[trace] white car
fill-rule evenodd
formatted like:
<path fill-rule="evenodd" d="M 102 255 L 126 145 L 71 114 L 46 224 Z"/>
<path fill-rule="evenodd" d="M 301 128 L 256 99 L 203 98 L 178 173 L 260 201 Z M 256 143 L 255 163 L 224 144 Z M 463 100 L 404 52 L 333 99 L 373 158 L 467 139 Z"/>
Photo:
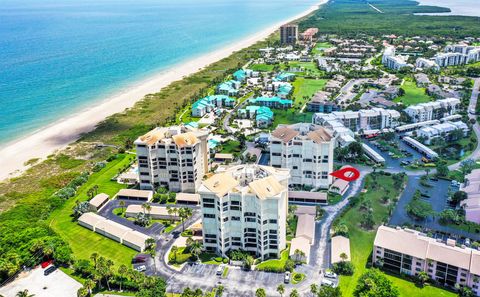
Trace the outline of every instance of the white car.
<path fill-rule="evenodd" d="M 286 273 L 285 271 L 284 279 L 284 283 L 288 284 L 290 281 L 290 273 L 288 270 Z"/>
<path fill-rule="evenodd" d="M 335 287 L 335 283 L 332 281 L 327 279 L 323 279 L 321 282 L 322 287 L 323 286 L 326 286 Z"/>
<path fill-rule="evenodd" d="M 219 265 L 216 271 L 216 275 L 218 276 L 222 275 L 225 268 L 225 265 L 221 264 L 222 265 Z"/>
<path fill-rule="evenodd" d="M 137 267 L 136 266 L 135 270 L 141 272 L 142 272 L 146 271 L 146 267 L 145 265 L 141 265 Z"/>
<path fill-rule="evenodd" d="M 325 277 L 330 278 L 336 279 L 337 278 L 337 274 L 331 271 L 325 271 Z"/>

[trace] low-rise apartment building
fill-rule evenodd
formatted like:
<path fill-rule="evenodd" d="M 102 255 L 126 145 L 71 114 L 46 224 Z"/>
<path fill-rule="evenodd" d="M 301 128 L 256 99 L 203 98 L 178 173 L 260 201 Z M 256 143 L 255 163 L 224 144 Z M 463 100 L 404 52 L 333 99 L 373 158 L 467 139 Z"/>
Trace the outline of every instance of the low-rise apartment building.
<path fill-rule="evenodd" d="M 417 131 L 417 136 L 423 139 L 423 143 L 427 144 L 431 144 L 433 139 L 439 138 L 441 137 L 447 141 L 456 140 L 463 137 L 467 136 L 469 130 L 468 126 L 464 123 L 460 121 L 454 122 L 450 122 L 448 121 L 443 123 L 421 128 Z M 461 133 L 456 134 L 455 131 L 461 131 Z"/>
<path fill-rule="evenodd" d="M 435 71 L 439 71 L 440 68 L 438 64 L 433 60 L 422 58 L 418 58 L 416 61 L 416 68 L 427 69 L 431 69 Z"/>
<path fill-rule="evenodd" d="M 207 141 L 208 131 L 195 129 L 189 130 L 181 126 L 173 126 L 171 127 L 159 127 L 138 138 L 135 142 L 139 167 L 139 174 L 140 188 L 153 190 L 158 187 L 167 187 L 169 190 L 177 192 L 195 192 L 200 185 L 203 177 L 208 171 L 208 155 L 209 151 Z"/>
<path fill-rule="evenodd" d="M 270 156 L 271 166 L 278 168 L 289 168 L 291 176 L 290 181 L 290 186 L 295 187 L 323 188 L 324 189 L 328 188 L 332 182 L 332 176 L 328 175 L 333 171 L 333 154 L 335 145 L 335 141 L 329 131 L 323 127 L 318 125 L 307 123 L 300 123 L 291 125 L 280 125 L 272 132 L 270 140 Z"/>
<path fill-rule="evenodd" d="M 328 121 L 339 121 L 347 128 L 355 132 L 362 130 L 379 130 L 387 128 L 393 128 L 397 126 L 400 116 L 399 111 L 380 108 L 374 108 L 370 109 L 364 109 L 357 111 L 339 111 L 328 114 L 320 113 L 313 114 L 313 123 L 318 124 L 322 124 Z"/>
<path fill-rule="evenodd" d="M 474 169 L 471 173 L 465 176 L 465 182 L 461 186 L 460 190 L 467 193 L 467 199 L 461 202 L 461 205 L 465 211 L 465 220 L 479 224 L 480 224 L 480 169 Z"/>
<path fill-rule="evenodd" d="M 375 237 L 372 260 L 375 265 L 392 272 L 400 274 L 401 273 L 414 276 L 423 271 L 427 273 L 430 278 L 441 284 L 453 287 L 456 286 L 469 286 L 477 295 L 480 295 L 480 251 L 463 246 L 456 246 L 456 242 L 450 239 L 444 242 L 426 236 L 426 235 L 414 230 L 380 226 Z"/>
<path fill-rule="evenodd" d="M 257 165 L 247 165 L 243 164 L 231 167 L 204 180 L 198 192 L 201 197 L 203 236 L 203 245 L 206 250 L 215 252 L 225 257 L 228 251 L 241 249 L 256 255 L 262 259 L 273 258 L 278 258 L 282 250 L 286 248 L 286 220 L 288 208 L 288 188 L 290 175 L 288 169 L 277 169 L 272 167 Z"/>
<path fill-rule="evenodd" d="M 452 45 L 445 46 L 445 52 L 438 54 L 434 57 L 435 61 L 440 67 L 457 66 L 480 61 L 480 47 L 476 46 L 472 46 L 465 44 L 456 44 Z"/>
<path fill-rule="evenodd" d="M 461 102 L 458 98 L 447 98 L 445 99 L 438 100 L 431 102 L 418 104 L 409 106 L 404 110 L 414 123 L 440 119 L 457 113 L 459 107 Z"/>

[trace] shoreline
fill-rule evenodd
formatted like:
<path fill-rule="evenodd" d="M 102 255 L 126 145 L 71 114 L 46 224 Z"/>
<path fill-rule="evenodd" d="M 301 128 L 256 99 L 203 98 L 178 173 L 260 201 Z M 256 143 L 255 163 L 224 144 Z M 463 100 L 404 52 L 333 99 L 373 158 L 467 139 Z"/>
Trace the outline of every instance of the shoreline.
<path fill-rule="evenodd" d="M 73 142 L 79 139 L 81 134 L 94 130 L 97 124 L 104 120 L 109 116 L 131 107 L 137 102 L 143 99 L 145 95 L 156 93 L 173 82 L 180 80 L 219 60 L 228 57 L 234 52 L 252 45 L 259 41 L 263 40 L 278 30 L 280 25 L 303 18 L 316 10 L 322 5 L 328 2 L 328 0 L 320 0 L 318 4 L 312 6 L 304 12 L 264 29 L 259 32 L 231 44 L 195 58 L 190 59 L 172 66 L 148 78 L 129 88 L 98 102 L 87 108 L 75 113 L 68 117 L 64 117 L 50 124 L 20 138 L 12 141 L 0 147 L 0 169 L 0 181 L 18 176 L 31 166 L 24 163 L 35 158 L 42 160 L 49 155 L 66 147 Z"/>
<path fill-rule="evenodd" d="M 457 16 L 476 17 L 480 17 L 480 8 L 474 9 L 472 8 L 473 3 L 468 0 L 453 1 L 451 0 L 415 0 L 421 5 L 428 5 L 432 6 L 445 7 L 450 9 L 450 12 L 440 13 L 417 13 L 414 15 L 439 16 Z"/>

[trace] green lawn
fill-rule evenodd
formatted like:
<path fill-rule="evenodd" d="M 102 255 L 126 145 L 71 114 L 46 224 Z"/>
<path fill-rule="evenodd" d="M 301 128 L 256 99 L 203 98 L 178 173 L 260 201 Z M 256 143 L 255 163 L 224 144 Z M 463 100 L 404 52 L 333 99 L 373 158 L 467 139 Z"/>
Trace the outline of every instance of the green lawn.
<path fill-rule="evenodd" d="M 312 53 L 315 54 L 321 54 L 325 48 L 329 48 L 333 47 L 333 45 L 327 42 L 321 42 L 316 44 L 315 48 L 312 49 Z"/>
<path fill-rule="evenodd" d="M 72 209 L 75 205 L 77 200 L 84 201 L 88 199 L 86 194 L 89 188 L 95 185 L 99 186 L 98 193 L 107 193 L 111 197 L 121 189 L 126 187 L 110 179 L 117 174 L 119 170 L 128 164 L 133 155 L 119 155 L 118 158 L 108 163 L 107 166 L 100 171 L 92 174 L 86 184 L 79 188 L 77 196 L 70 198 L 63 206 L 56 210 L 51 214 L 49 223 L 53 230 L 63 238 L 70 246 L 76 259 L 88 259 L 92 253 L 96 252 L 100 255 L 113 260 L 117 266 L 121 264 L 129 265 L 132 257 L 136 254 L 136 251 L 98 234 L 79 225 L 71 218 Z"/>
<path fill-rule="evenodd" d="M 337 193 L 332 192 L 328 192 L 327 194 L 328 200 L 329 205 L 334 205 L 341 201 L 343 197 L 343 196 Z"/>
<path fill-rule="evenodd" d="M 301 107 L 318 91 L 323 90 L 327 80 L 323 79 L 307 79 L 299 77 L 293 82 L 294 90 L 293 94 L 294 104 L 295 107 Z M 304 97 L 308 97 L 309 99 L 305 101 Z"/>
<path fill-rule="evenodd" d="M 275 66 L 276 65 L 270 64 L 254 64 L 249 68 L 255 71 L 268 72 L 272 71 Z"/>
<path fill-rule="evenodd" d="M 280 259 L 273 259 L 264 261 L 257 265 L 255 266 L 256 270 L 265 270 L 269 271 L 271 270 L 275 270 L 279 271 L 284 268 L 285 264 L 288 259 L 289 255 L 289 245 L 286 249 L 281 252 L 281 256 Z"/>
<path fill-rule="evenodd" d="M 404 83 L 401 87 L 405 90 L 405 95 L 401 97 L 398 97 L 393 100 L 396 102 L 401 102 L 406 106 L 422 103 L 432 101 L 432 98 L 428 96 L 425 92 L 425 88 L 419 88 L 413 80 L 409 79 L 405 79 Z"/>
<path fill-rule="evenodd" d="M 352 263 L 355 265 L 355 273 L 351 276 L 340 276 L 340 286 L 343 296 L 353 296 L 353 292 L 357 284 L 359 277 L 367 270 L 366 266 L 373 249 L 373 243 L 377 229 L 371 231 L 367 231 L 360 227 L 360 222 L 362 218 L 360 207 L 357 205 L 348 210 L 342 217 L 338 218 L 335 223 L 342 222 L 348 225 L 349 231 Z M 381 202 L 381 198 L 386 191 L 390 191 L 389 197 L 398 197 L 400 193 L 401 189 L 395 188 L 393 181 L 395 177 L 391 176 L 378 175 L 375 181 L 370 174 L 366 179 L 365 188 L 367 191 L 364 199 L 372 201 L 373 215 L 377 226 L 388 218 L 388 206 Z M 391 275 L 386 275 L 398 288 L 400 292 L 400 296 L 425 296 L 429 297 L 446 296 L 456 296 L 455 294 L 445 290 L 429 286 L 422 288 L 417 287 L 414 283 Z"/>
<path fill-rule="evenodd" d="M 301 273 L 294 272 L 292 275 L 291 282 L 293 284 L 297 284 L 303 281 L 305 278 L 306 277 L 305 274 Z"/>
<path fill-rule="evenodd" d="M 174 265 L 180 265 L 188 261 L 192 255 L 193 254 L 189 253 L 186 247 L 178 247 L 178 251 L 176 253 L 176 260 L 174 263 L 174 254 L 171 250 L 168 257 L 170 263 L 171 263 Z"/>
<path fill-rule="evenodd" d="M 309 112 L 299 113 L 292 109 L 287 110 L 275 109 L 274 110 L 274 121 L 272 125 L 272 127 L 277 127 L 277 125 L 282 124 L 292 124 L 300 122 L 311 122 L 312 118 L 313 112 Z"/>
<path fill-rule="evenodd" d="M 235 140 L 230 140 L 226 142 L 221 144 L 222 150 L 221 148 L 221 153 L 237 153 L 241 151 L 240 144 L 240 142 Z"/>

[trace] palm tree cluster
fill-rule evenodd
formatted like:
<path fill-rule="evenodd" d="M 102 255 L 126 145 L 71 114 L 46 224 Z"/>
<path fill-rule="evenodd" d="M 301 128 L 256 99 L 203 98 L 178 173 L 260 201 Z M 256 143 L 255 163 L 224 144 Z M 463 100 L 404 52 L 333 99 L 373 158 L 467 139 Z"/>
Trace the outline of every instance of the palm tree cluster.
<path fill-rule="evenodd" d="M 117 270 L 114 267 L 114 262 L 101 256 L 97 253 L 93 253 L 90 257 L 90 260 L 78 260 L 73 267 L 75 273 L 85 279 L 84 286 L 77 291 L 77 296 L 81 297 L 92 296 L 94 292 L 105 290 L 117 290 L 121 291 L 126 289 L 130 291 L 148 291 L 163 292 L 157 296 L 164 296 L 165 288 L 165 283 L 162 279 L 154 277 L 149 277 L 133 269 L 129 268 L 124 264 L 120 265 Z"/>

